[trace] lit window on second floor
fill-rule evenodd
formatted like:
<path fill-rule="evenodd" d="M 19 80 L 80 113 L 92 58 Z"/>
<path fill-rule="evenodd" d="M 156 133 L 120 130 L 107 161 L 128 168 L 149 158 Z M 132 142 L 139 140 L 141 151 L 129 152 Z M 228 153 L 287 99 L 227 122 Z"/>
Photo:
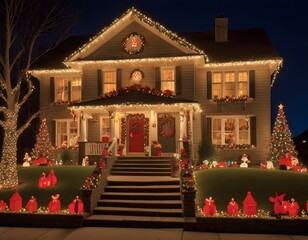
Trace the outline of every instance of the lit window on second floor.
<path fill-rule="evenodd" d="M 175 69 L 176 68 L 172 67 L 161 68 L 161 89 L 162 91 L 167 90 L 171 90 L 173 93 L 175 90 Z"/>
<path fill-rule="evenodd" d="M 116 70 L 105 70 L 107 71 L 103 71 L 102 83 L 103 89 L 102 87 L 103 91 L 102 94 L 107 93 L 111 91 L 116 90 Z"/>
<path fill-rule="evenodd" d="M 81 101 L 81 80 L 80 76 L 75 78 L 56 78 L 55 81 L 55 101 L 58 102 Z"/>

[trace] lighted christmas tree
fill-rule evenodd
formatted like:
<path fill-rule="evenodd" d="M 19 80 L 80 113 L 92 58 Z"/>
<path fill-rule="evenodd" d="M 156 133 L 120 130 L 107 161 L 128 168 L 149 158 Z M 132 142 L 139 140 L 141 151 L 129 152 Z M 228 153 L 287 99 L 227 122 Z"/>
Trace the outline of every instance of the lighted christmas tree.
<path fill-rule="evenodd" d="M 287 123 L 287 122 L 284 111 L 284 107 L 281 103 L 278 107 L 279 109 L 274 125 L 272 134 L 271 139 L 269 158 L 269 159 L 276 163 L 278 162 L 281 157 L 282 153 L 290 153 L 292 157 L 297 157 L 297 151 L 295 150 L 295 146 L 293 141 L 291 132 Z"/>
<path fill-rule="evenodd" d="M 42 122 L 40 126 L 38 134 L 36 138 L 36 142 L 31 154 L 32 159 L 35 160 L 41 157 L 45 158 L 48 161 L 54 161 L 54 148 L 51 143 L 49 136 L 48 129 L 46 122 L 46 119 L 42 119 Z"/>

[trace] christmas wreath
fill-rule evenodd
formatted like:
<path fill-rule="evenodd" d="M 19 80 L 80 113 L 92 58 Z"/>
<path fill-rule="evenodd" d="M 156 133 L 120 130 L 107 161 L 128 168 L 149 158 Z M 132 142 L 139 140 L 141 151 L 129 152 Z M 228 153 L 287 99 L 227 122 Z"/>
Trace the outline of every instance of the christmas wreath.
<path fill-rule="evenodd" d="M 159 121 L 159 133 L 162 137 L 166 138 L 170 138 L 174 136 L 175 132 L 175 126 L 174 119 L 173 119 L 170 117 L 164 117 L 166 118 L 161 118 Z"/>

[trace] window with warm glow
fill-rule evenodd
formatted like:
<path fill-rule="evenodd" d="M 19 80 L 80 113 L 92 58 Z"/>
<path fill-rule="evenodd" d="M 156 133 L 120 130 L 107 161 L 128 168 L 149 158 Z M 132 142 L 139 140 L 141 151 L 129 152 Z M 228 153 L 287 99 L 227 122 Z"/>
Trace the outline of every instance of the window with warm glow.
<path fill-rule="evenodd" d="M 100 122 L 101 130 L 101 136 L 106 135 L 110 136 L 110 119 L 107 115 L 106 117 L 101 117 L 101 124 Z"/>
<path fill-rule="evenodd" d="M 161 89 L 162 91 L 166 90 L 170 90 L 174 92 L 175 90 L 175 69 L 176 68 L 172 67 L 161 68 Z"/>
<path fill-rule="evenodd" d="M 212 88 L 212 92 L 213 98 L 216 97 L 221 98 L 222 96 L 222 73 L 213 73 L 213 79 Z"/>
<path fill-rule="evenodd" d="M 212 143 L 216 145 L 220 145 L 241 144 L 250 144 L 249 118 L 247 118 L 243 116 L 230 116 L 228 117 L 216 117 L 212 118 Z"/>
<path fill-rule="evenodd" d="M 103 71 L 103 80 L 102 84 L 104 92 L 102 93 L 107 93 L 111 91 L 116 90 L 116 70 L 105 70 L 107 71 Z"/>
<path fill-rule="evenodd" d="M 56 146 L 61 146 L 65 141 L 67 145 L 68 146 L 74 146 L 77 144 L 78 140 L 78 126 L 77 121 L 69 120 L 57 120 L 56 123 Z"/>
<path fill-rule="evenodd" d="M 55 80 L 55 92 L 56 90 L 55 99 L 56 97 L 55 101 L 80 101 L 81 99 L 81 79 L 80 77 L 72 78 L 63 78 L 57 77 Z"/>
<path fill-rule="evenodd" d="M 241 71 L 237 72 L 214 72 L 212 76 L 212 98 L 239 97 L 244 96 L 248 96 L 249 92 L 248 86 L 249 82 L 249 76 L 248 71 Z"/>

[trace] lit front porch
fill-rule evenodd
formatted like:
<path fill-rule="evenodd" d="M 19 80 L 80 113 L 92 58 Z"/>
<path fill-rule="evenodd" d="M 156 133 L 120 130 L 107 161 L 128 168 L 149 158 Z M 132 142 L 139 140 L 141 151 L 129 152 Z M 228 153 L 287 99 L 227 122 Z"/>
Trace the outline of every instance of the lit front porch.
<path fill-rule="evenodd" d="M 70 108 L 76 115 L 80 125 L 79 159 L 85 156 L 101 156 L 103 150 L 108 149 L 113 155 L 140 156 L 154 156 L 158 154 L 160 145 L 163 156 L 171 156 L 175 153 L 179 153 L 183 147 L 183 142 L 188 142 L 192 145 L 194 129 L 193 128 L 195 115 L 201 112 L 200 105 L 195 102 L 190 100 L 177 98 L 172 96 L 157 95 L 143 92 L 139 89 L 130 90 L 121 94 L 109 96 L 90 101 L 73 104 Z M 153 142 L 157 142 L 160 144 L 154 148 Z M 189 149 L 191 155 L 194 149 Z"/>

